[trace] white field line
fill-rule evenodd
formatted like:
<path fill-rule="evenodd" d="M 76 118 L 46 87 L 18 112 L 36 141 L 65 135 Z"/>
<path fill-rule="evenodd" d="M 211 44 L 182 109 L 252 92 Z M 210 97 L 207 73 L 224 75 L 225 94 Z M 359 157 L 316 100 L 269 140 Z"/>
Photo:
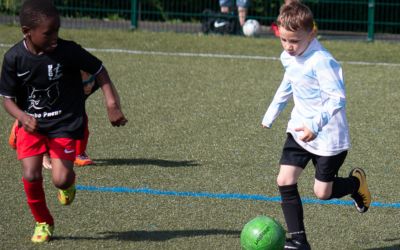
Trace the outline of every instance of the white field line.
<path fill-rule="evenodd" d="M 278 57 L 255 56 L 247 55 L 235 55 L 225 54 L 203 53 L 197 53 L 175 52 L 171 52 L 149 51 L 131 50 L 121 49 L 107 49 L 89 48 L 85 48 L 89 51 L 95 52 L 114 53 L 128 54 L 141 55 L 168 56 L 189 57 L 198 57 L 211 58 L 234 59 L 239 59 L 258 60 L 275 61 L 279 61 Z M 339 63 L 356 65 L 377 66 L 381 66 L 400 67 L 399 63 L 372 62 L 355 61 L 342 61 Z M 7 44 L 0 43 L 0 48 L 9 48 L 13 45 Z"/>

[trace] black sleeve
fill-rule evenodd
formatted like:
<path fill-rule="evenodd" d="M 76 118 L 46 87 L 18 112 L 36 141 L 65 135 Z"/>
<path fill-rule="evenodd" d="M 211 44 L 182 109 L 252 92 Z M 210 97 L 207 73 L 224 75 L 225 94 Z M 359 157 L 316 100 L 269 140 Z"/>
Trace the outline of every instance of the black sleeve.
<path fill-rule="evenodd" d="M 78 44 L 74 42 L 71 42 L 71 48 L 73 52 L 74 58 L 73 57 L 74 62 L 78 65 L 79 69 L 84 71 L 93 75 L 99 72 L 102 67 L 102 61 L 82 47 Z"/>
<path fill-rule="evenodd" d="M 15 98 L 16 96 L 16 92 L 17 80 L 15 62 L 15 57 L 10 51 L 5 54 L 5 55 L 3 60 L 1 73 L 0 84 L 0 96 L 11 97 Z"/>

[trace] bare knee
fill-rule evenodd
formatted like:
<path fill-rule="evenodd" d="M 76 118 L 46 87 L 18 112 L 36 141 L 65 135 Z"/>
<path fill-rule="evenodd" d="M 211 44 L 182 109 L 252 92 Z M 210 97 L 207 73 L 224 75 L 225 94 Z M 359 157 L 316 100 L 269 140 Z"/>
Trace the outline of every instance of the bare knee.
<path fill-rule="evenodd" d="M 293 178 L 281 175 L 278 175 L 278 176 L 276 180 L 278 186 L 284 186 L 296 184 L 298 182 L 294 179 L 296 178 Z"/>
<path fill-rule="evenodd" d="M 330 199 L 331 195 L 331 190 L 323 189 L 319 189 L 315 187 L 314 188 L 314 193 L 318 199 L 322 200 L 326 200 Z"/>
<path fill-rule="evenodd" d="M 57 172 L 53 170 L 52 181 L 55 187 L 56 187 L 59 189 L 66 189 L 70 187 L 75 181 L 75 175 L 74 171 L 67 171 Z"/>
<path fill-rule="evenodd" d="M 52 159 L 52 181 L 55 187 L 56 187 L 60 189 L 66 189 L 68 188 L 74 183 L 75 179 L 75 174 L 73 169 L 73 165 L 72 161 L 70 161 L 59 159 Z"/>
<path fill-rule="evenodd" d="M 286 183 L 285 179 L 280 176 L 279 174 L 276 180 L 278 186 L 283 186 L 288 185 L 284 183 Z"/>
<path fill-rule="evenodd" d="M 75 175 L 66 175 L 64 176 L 59 176 L 55 177 L 53 176 L 52 180 L 55 187 L 59 189 L 66 189 L 68 188 L 74 183 Z"/>
<path fill-rule="evenodd" d="M 318 199 L 325 200 L 327 200 L 331 198 L 333 186 L 333 182 L 330 182 L 320 181 L 316 179 L 315 178 L 314 187 L 314 193 Z"/>
<path fill-rule="evenodd" d="M 42 175 L 41 158 L 35 157 L 31 157 L 22 160 L 23 173 L 23 177 L 26 181 L 31 182 L 33 182 L 38 181 L 42 179 Z"/>
<path fill-rule="evenodd" d="M 277 177 L 277 185 L 280 186 L 284 186 L 296 184 L 299 177 L 302 171 L 302 169 L 298 167 L 286 165 L 281 165 L 279 173 Z"/>
<path fill-rule="evenodd" d="M 29 182 L 35 182 L 41 180 L 43 179 L 41 178 L 43 178 L 41 174 L 33 172 L 24 172 L 23 175 L 24 180 L 28 181 Z"/>

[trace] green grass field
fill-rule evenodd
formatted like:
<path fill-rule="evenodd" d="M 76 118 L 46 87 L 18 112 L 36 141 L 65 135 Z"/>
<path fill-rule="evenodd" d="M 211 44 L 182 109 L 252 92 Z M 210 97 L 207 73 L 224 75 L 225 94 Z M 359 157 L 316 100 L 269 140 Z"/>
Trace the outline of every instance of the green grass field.
<path fill-rule="evenodd" d="M 44 170 L 47 201 L 56 223 L 54 240 L 38 248 L 30 242 L 34 222 L 26 203 L 21 180 L 21 166 L 6 142 L 13 119 L 0 108 L 0 170 L 0 249 L 228 249 L 240 249 L 239 239 L 241 230 L 245 223 L 257 215 L 268 215 L 284 223 L 279 203 L 249 199 L 222 198 L 224 194 L 261 195 L 274 198 L 279 195 L 275 182 L 290 106 L 278 119 L 271 130 L 261 129 L 261 119 L 283 76 L 283 68 L 278 60 L 281 50 L 278 39 L 256 39 L 233 37 L 118 31 L 84 30 L 62 30 L 59 36 L 76 41 L 103 60 L 120 94 L 124 111 L 129 121 L 126 127 L 114 128 L 109 124 L 100 92 L 89 98 L 87 105 L 91 134 L 88 149 L 89 155 L 97 162 L 96 166 L 77 168 L 77 182 L 80 186 L 75 202 L 69 207 L 63 207 L 57 203 L 56 190 L 51 183 L 49 171 Z M 353 146 L 339 175 L 346 176 L 352 167 L 360 166 L 366 170 L 374 204 L 366 214 L 360 214 L 351 206 L 339 204 L 304 203 L 306 229 L 313 249 L 400 249 L 400 207 L 399 132 L 400 118 L 398 114 L 400 94 L 398 73 L 400 69 L 400 43 L 371 42 L 321 41 L 342 64 L 347 88 L 349 123 Z M 17 27 L 0 26 L 0 57 L 23 36 Z M 312 191 L 314 171 L 311 164 L 304 172 L 299 183 L 301 197 L 315 200 Z M 116 188 L 106 192 L 87 190 L 88 187 Z M 158 192 L 144 192 L 145 188 Z"/>

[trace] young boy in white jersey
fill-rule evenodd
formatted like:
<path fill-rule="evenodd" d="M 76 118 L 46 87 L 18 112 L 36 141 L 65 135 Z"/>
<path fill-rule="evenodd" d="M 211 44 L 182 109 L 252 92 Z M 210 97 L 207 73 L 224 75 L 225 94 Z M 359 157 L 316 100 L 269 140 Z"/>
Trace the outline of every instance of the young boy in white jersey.
<path fill-rule="evenodd" d="M 346 157 L 350 144 L 349 134 L 345 108 L 346 102 L 345 88 L 343 80 L 341 67 L 328 51 L 321 45 L 315 37 L 314 21 L 312 13 L 308 7 L 298 1 L 282 6 L 277 21 L 279 29 L 281 43 L 284 50 L 281 55 L 281 61 L 285 69 L 284 77 L 262 121 L 262 126 L 269 129 L 274 121 L 285 107 L 289 99 L 293 98 L 294 105 L 287 128 L 288 135 L 285 143 L 280 161 L 280 169 L 277 179 L 277 183 L 282 201 L 281 205 L 290 237 L 286 240 L 285 249 L 311 249 L 306 236 L 303 215 L 303 208 L 297 185 L 298 178 L 311 159 L 315 168 L 314 194 L 320 199 L 325 200 L 342 197 L 350 194 L 358 211 L 362 213 L 367 211 L 371 202 L 371 197 L 367 184 L 365 172 L 359 168 L 352 169 L 348 178 L 338 177 L 338 172 Z"/>

